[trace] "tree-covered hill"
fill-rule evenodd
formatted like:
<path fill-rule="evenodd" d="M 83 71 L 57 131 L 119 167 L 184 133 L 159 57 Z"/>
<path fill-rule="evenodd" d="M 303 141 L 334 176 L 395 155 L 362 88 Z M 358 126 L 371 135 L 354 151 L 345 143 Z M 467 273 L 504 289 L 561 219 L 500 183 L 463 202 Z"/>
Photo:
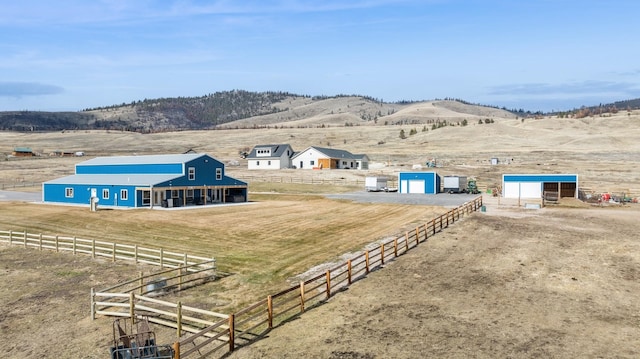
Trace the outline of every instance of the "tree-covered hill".
<path fill-rule="evenodd" d="M 32 131 L 88 130 L 92 129 L 105 130 L 133 131 L 141 133 L 226 128 L 243 128 L 281 126 L 301 126 L 342 125 L 349 126 L 367 124 L 431 123 L 444 115 L 455 121 L 472 120 L 476 116 L 509 118 L 513 116 L 527 117 L 532 114 L 497 107 L 473 104 L 457 99 L 449 99 L 434 101 L 385 103 L 381 100 L 365 96 L 355 95 L 318 96 L 297 95 L 285 92 L 253 92 L 240 90 L 211 93 L 205 96 L 147 99 L 104 107 L 88 109 L 78 112 L 58 112 L 16 111 L 0 112 L 0 130 L 25 132 Z M 568 117 L 585 113 L 591 114 L 597 111 L 635 109 L 640 107 L 640 99 L 616 102 L 610 105 L 603 105 L 565 113 Z M 449 113 L 434 112 L 435 108 L 448 109 Z M 428 111 L 419 104 L 429 104 Z"/>

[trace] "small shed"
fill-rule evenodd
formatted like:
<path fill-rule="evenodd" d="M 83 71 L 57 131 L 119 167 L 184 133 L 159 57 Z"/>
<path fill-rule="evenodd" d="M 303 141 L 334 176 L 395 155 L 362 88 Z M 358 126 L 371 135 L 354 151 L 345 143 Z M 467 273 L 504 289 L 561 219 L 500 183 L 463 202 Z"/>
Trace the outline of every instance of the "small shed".
<path fill-rule="evenodd" d="M 578 198 L 578 174 L 503 174 L 502 183 L 502 197 L 507 198 L 538 199 L 543 198 L 544 194 L 554 192 L 557 194 L 557 198 L 570 197 Z"/>
<path fill-rule="evenodd" d="M 30 147 L 15 147 L 12 152 L 12 155 L 18 157 L 31 157 L 35 155 Z"/>
<path fill-rule="evenodd" d="M 425 172 L 400 172 L 398 175 L 398 192 L 401 193 L 435 194 L 440 192 L 441 182 L 441 178 L 437 173 L 424 171 Z"/>

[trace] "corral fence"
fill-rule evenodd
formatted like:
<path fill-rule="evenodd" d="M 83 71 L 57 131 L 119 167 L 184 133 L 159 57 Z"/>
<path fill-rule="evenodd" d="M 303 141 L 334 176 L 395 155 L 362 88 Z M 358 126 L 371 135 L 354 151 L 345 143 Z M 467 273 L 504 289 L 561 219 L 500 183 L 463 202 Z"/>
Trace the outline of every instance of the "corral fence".
<path fill-rule="evenodd" d="M 271 295 L 208 326 L 189 336 L 184 336 L 173 345 L 175 352 L 175 359 L 188 358 L 200 358 L 215 354 L 222 356 L 261 337 L 273 328 L 302 313 L 306 310 L 322 303 L 336 293 L 345 289 L 352 283 L 367 276 L 370 272 L 380 268 L 397 257 L 409 251 L 455 222 L 465 215 L 476 211 L 482 207 L 482 196 L 475 199 L 445 213 L 418 227 L 392 239 L 384 242 L 312 278 L 302 281 L 297 285 Z"/>
<path fill-rule="evenodd" d="M 100 291 L 91 290 L 91 316 L 101 315 L 131 318 L 132 322 L 145 317 L 150 322 L 176 329 L 177 341 L 173 343 L 174 359 L 207 357 L 211 355 L 222 356 L 263 336 L 272 329 L 324 302 L 342 290 L 422 243 L 466 215 L 477 211 L 484 205 L 480 196 L 392 239 L 384 241 L 344 262 L 312 278 L 302 281 L 297 285 L 276 293 L 232 314 L 223 314 L 184 305 L 180 302 L 174 303 L 154 298 L 158 291 L 181 287 L 193 281 L 207 279 L 207 269 L 215 271 L 215 260 L 164 251 L 72 237 L 48 236 L 24 232 L 0 231 L 0 239 L 15 245 L 89 254 L 95 257 L 101 256 L 116 259 L 134 260 L 138 263 L 154 264 L 169 269 L 147 276 L 141 275 L 137 278 Z M 183 278 L 188 273 L 194 274 L 192 278 Z"/>
<path fill-rule="evenodd" d="M 307 177 L 289 176 L 267 176 L 269 175 L 261 176 L 237 175 L 233 177 L 249 183 L 254 182 L 281 183 L 292 184 L 321 184 L 334 185 L 357 186 L 365 187 L 365 178 L 348 178 L 344 177 L 336 178 L 331 178 L 315 177 L 311 176 Z M 396 182 L 392 176 L 388 176 L 390 185 Z"/>
<path fill-rule="evenodd" d="M 25 248 L 33 248 L 41 250 L 52 250 L 56 252 L 70 252 L 74 254 L 84 254 L 89 255 L 93 258 L 101 257 L 110 259 L 114 262 L 118 260 L 132 261 L 138 264 L 145 264 L 157 266 L 164 268 L 176 269 L 183 268 L 188 272 L 197 272 L 204 269 L 215 270 L 215 259 L 168 251 L 161 248 L 157 249 L 143 247 L 136 245 L 131 245 L 88 239 L 84 239 L 73 236 L 47 235 L 40 233 L 29 233 L 25 231 L 0 231 L 0 240 L 13 245 L 19 245 Z"/>
<path fill-rule="evenodd" d="M 0 183 L 0 190 L 12 189 L 19 188 L 40 187 L 43 186 L 41 182 L 17 182 L 13 183 Z"/>

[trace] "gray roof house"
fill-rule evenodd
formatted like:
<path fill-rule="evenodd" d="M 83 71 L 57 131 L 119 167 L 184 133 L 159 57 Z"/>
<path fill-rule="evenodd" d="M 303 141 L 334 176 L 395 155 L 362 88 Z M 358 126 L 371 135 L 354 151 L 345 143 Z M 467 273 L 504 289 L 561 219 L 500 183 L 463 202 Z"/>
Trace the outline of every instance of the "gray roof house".
<path fill-rule="evenodd" d="M 291 160 L 294 167 L 302 169 L 361 169 L 365 170 L 368 169 L 369 157 L 365 154 L 351 154 L 350 152 L 343 150 L 312 146 L 294 155 Z"/>
<path fill-rule="evenodd" d="M 248 170 L 260 169 L 264 170 L 271 169 L 277 169 L 292 168 L 291 159 L 295 152 L 289 144 L 268 144 L 262 145 L 255 146 L 247 156 L 248 164 Z"/>

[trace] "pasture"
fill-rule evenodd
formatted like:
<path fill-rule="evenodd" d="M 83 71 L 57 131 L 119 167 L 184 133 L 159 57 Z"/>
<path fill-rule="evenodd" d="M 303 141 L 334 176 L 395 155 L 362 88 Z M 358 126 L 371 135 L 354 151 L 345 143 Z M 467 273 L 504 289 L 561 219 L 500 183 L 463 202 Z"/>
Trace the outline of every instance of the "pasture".
<path fill-rule="evenodd" d="M 367 204 L 325 198 L 322 194 L 360 190 L 365 175 L 393 174 L 437 158 L 439 175 L 457 174 L 477 177 L 482 191 L 498 184 L 502 173 L 579 173 L 581 186 L 597 192 L 617 192 L 640 196 L 640 170 L 639 113 L 621 113 L 611 117 L 576 119 L 498 119 L 491 125 L 452 126 L 421 132 L 421 125 L 266 129 L 140 134 L 118 132 L 0 133 L 0 152 L 8 153 L 15 146 L 29 146 L 43 152 L 54 150 L 84 151 L 88 156 L 163 153 L 181 153 L 191 148 L 227 162 L 227 175 L 249 180 L 249 204 L 200 208 L 186 211 L 110 210 L 91 212 L 87 208 L 0 201 L 0 225 L 1 229 L 65 235 L 153 247 L 216 258 L 219 271 L 225 274 L 222 279 L 178 296 L 184 303 L 219 312 L 232 311 L 296 282 L 298 274 L 362 249 L 365 245 L 401 233 L 445 212 L 444 208 L 383 203 Z M 433 356 L 446 356 L 447 348 L 458 347 L 453 356 L 468 356 L 483 343 L 496 343 L 481 356 L 494 357 L 538 355 L 563 357 L 563 348 L 571 349 L 565 357 L 606 355 L 608 337 L 620 358 L 637 355 L 611 336 L 620 330 L 631 344 L 637 336 L 637 306 L 623 299 L 637 297 L 637 245 L 632 234 L 637 232 L 637 207 L 595 209 L 571 204 L 534 213 L 519 209 L 491 212 L 497 203 L 485 214 L 474 214 L 413 253 L 402 257 L 388 268 L 398 271 L 384 281 L 386 268 L 297 320 L 275 330 L 270 337 L 234 354 L 240 357 L 295 357 L 311 346 L 319 349 L 308 356 L 369 358 L 385 354 L 395 341 L 417 348 L 430 348 Z M 111 319 L 89 320 L 89 288 L 108 287 L 150 268 L 128 264 L 1 245 L 0 249 L 2 306 L 0 328 L 7 339 L 9 358 L 71 357 L 103 358 L 111 338 Z M 298 151 L 312 145 L 341 148 L 354 153 L 366 153 L 371 159 L 370 171 L 279 171 L 259 177 L 238 155 L 239 150 L 265 143 L 289 143 Z M 41 158 L 1 161 L 0 183 L 11 185 L 40 182 L 73 173 L 73 166 L 84 158 Z M 267 179 L 299 177 L 326 179 L 328 184 L 291 184 Z M 420 343 L 401 335 L 418 327 L 423 338 Z M 411 319 L 412 327 L 402 327 L 397 320 L 387 325 L 382 317 Z M 418 133 L 401 140 L 397 133 L 417 127 Z M 396 352 L 396 357 L 410 357 L 417 352 Z M 598 309 L 592 316 L 580 321 L 590 308 Z M 488 161 L 495 156 L 502 164 L 493 167 Z M 580 347 L 567 342 L 580 335 Z M 410 297 L 424 297 L 412 307 Z M 161 333 L 172 342 L 176 333 Z M 577 330 L 580 326 L 599 328 L 592 331 Z M 16 189 L 38 192 L 38 186 Z M 380 345 L 369 351 L 358 345 Z M 477 334 L 495 331 L 496 337 Z M 522 330 L 520 338 L 507 335 Z M 542 327 L 548 335 L 534 334 Z M 559 334 L 564 341 L 550 340 Z"/>

